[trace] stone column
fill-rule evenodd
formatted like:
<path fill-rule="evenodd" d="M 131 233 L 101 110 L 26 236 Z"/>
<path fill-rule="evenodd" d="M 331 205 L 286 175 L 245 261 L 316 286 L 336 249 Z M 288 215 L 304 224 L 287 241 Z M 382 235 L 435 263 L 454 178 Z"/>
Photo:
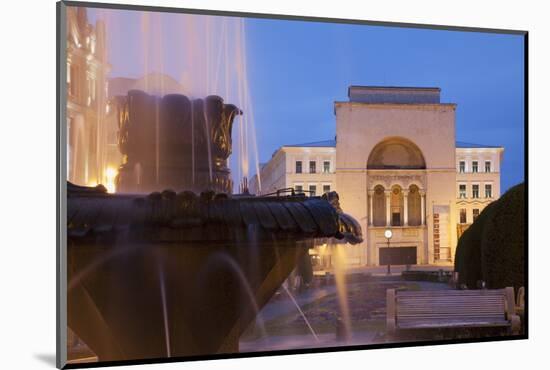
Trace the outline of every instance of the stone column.
<path fill-rule="evenodd" d="M 385 190 L 386 202 L 386 226 L 390 226 L 391 224 L 391 190 Z"/>
<path fill-rule="evenodd" d="M 369 210 L 369 215 L 368 224 L 372 226 L 373 224 L 373 208 L 374 194 L 374 190 L 369 190 L 368 192 Z"/>
<path fill-rule="evenodd" d="M 421 190 L 420 192 L 421 196 L 421 225 L 425 225 L 426 224 L 425 213 L 425 191 Z"/>
<path fill-rule="evenodd" d="M 408 190 L 404 190 L 403 192 L 404 208 L 403 206 L 404 212 L 404 226 L 408 226 Z"/>

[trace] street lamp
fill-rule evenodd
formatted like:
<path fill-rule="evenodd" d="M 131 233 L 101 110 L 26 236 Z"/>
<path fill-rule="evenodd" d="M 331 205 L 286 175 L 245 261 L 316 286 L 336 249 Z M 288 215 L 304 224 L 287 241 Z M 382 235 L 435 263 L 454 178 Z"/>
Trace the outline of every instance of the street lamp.
<path fill-rule="evenodd" d="M 387 228 L 384 233 L 385 238 L 387 239 L 388 251 L 388 257 L 387 274 L 390 275 L 391 273 L 391 261 L 390 244 L 390 240 L 392 237 L 393 233 L 391 229 L 389 228 Z"/>

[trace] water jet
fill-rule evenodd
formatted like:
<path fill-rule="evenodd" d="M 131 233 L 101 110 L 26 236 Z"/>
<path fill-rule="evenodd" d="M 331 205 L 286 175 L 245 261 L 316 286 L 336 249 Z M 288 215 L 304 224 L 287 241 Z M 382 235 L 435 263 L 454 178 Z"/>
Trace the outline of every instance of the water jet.
<path fill-rule="evenodd" d="M 232 184 L 226 161 L 231 152 L 231 130 L 233 117 L 242 113 L 236 106 L 224 104 L 220 97 L 210 96 L 203 100 L 192 100 L 182 95 L 171 94 L 161 98 L 138 91 L 132 91 L 119 99 L 119 145 L 125 159 L 117 178 L 117 194 L 110 194 L 102 184 L 92 188 L 67 183 L 68 293 L 68 326 L 104 361 L 207 355 L 238 352 L 239 337 L 292 271 L 301 257 L 320 240 L 332 238 L 356 244 L 362 240 L 361 229 L 355 220 L 339 208 L 336 194 L 319 197 L 283 193 L 270 196 L 256 196 L 248 194 L 231 194 Z M 158 110 L 158 127 L 154 122 Z"/>

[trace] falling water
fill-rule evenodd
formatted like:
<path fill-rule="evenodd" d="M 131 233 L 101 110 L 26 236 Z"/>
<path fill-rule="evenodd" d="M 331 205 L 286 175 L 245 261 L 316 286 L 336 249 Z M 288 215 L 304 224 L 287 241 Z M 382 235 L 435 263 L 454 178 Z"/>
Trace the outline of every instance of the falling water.
<path fill-rule="evenodd" d="M 195 184 L 195 140 L 194 135 L 195 131 L 194 126 L 194 105 L 192 100 L 190 105 L 191 123 L 191 145 L 192 149 L 191 153 L 192 159 L 192 175 L 191 173 L 192 179 L 192 183 Z"/>
<path fill-rule="evenodd" d="M 159 260 L 159 277 L 161 296 L 163 312 L 164 329 L 167 354 L 167 357 L 171 357 L 170 337 L 168 319 L 167 307 L 166 303 L 165 282 L 164 271 L 162 265 Z"/>
<path fill-rule="evenodd" d="M 340 244 L 332 245 L 334 257 L 334 269 L 339 305 L 345 332 L 347 335 L 351 335 L 351 320 L 349 310 L 345 271 L 346 269 L 346 254 L 345 245 Z"/>
<path fill-rule="evenodd" d="M 315 332 L 313 328 L 310 324 L 309 321 L 300 307 L 294 297 L 284 283 L 282 286 L 289 297 L 297 309 L 302 318 L 306 324 L 310 332 L 317 342 L 319 342 L 319 339 Z"/>
<path fill-rule="evenodd" d="M 159 126 L 159 119 L 160 100 L 157 100 L 155 106 L 155 167 L 156 181 L 157 185 L 159 184 L 160 180 L 159 176 L 160 166 L 160 145 L 159 140 L 160 142 L 159 133 L 160 133 Z"/>
<path fill-rule="evenodd" d="M 259 167 L 256 131 L 248 70 L 251 60 L 248 55 L 246 37 L 247 25 L 244 18 L 151 12 L 137 12 L 113 9 L 98 10 L 88 9 L 91 19 L 100 20 L 105 23 L 107 43 L 106 60 L 111 66 L 111 76 L 103 75 L 97 78 L 124 77 L 135 79 L 135 84 L 128 87 L 141 89 L 152 95 L 162 96 L 171 93 L 182 93 L 193 99 L 203 99 L 209 95 L 219 95 L 228 103 L 238 106 L 243 112 L 235 126 L 235 143 L 230 163 L 236 191 L 243 177 L 251 178 L 251 170 L 259 174 Z M 109 165 L 116 169 L 121 163 L 113 163 L 112 158 L 107 158 L 112 149 L 107 139 L 106 120 L 115 121 L 108 114 L 98 115 L 98 138 L 96 147 L 89 150 L 97 155 L 90 155 L 83 161 L 89 161 L 96 157 L 96 162 L 87 164 L 90 169 L 96 166 L 102 167 L 98 173 L 98 182 L 104 181 L 105 170 Z M 159 140 L 158 114 L 154 122 L 156 135 L 156 179 L 159 183 L 159 168 L 163 166 Z M 115 92 L 98 92 L 96 111 L 105 111 L 105 103 Z M 127 42 L 135 35 L 139 36 L 138 42 Z M 204 121 L 207 127 L 211 126 L 208 116 Z M 211 137 L 207 136 L 207 145 L 211 146 Z M 212 148 L 208 148 L 210 161 L 212 158 Z M 196 152 L 193 146 L 191 155 L 195 158 Z M 85 166 L 79 164 L 81 172 Z M 262 183 L 258 177 L 258 187 Z M 213 176 L 210 169 L 211 181 Z"/>
<path fill-rule="evenodd" d="M 241 268 L 234 258 L 229 255 L 228 253 L 217 252 L 209 256 L 202 273 L 207 273 L 212 268 L 212 264 L 218 263 L 229 267 L 238 279 L 247 296 L 255 314 L 256 322 L 259 326 L 263 338 L 267 338 L 267 334 L 255 296 L 249 283 Z M 202 274 L 198 275 L 202 277 Z"/>
<path fill-rule="evenodd" d="M 78 271 L 78 273 L 71 277 L 67 285 L 67 292 L 70 292 L 82 282 L 86 277 L 105 264 L 114 258 L 120 257 L 126 255 L 130 253 L 136 252 L 143 248 L 140 246 L 130 246 L 128 247 L 118 247 L 113 249 L 109 252 L 96 259 L 91 262 L 86 266 Z"/>
<path fill-rule="evenodd" d="M 205 132 L 207 147 L 208 156 L 209 174 L 209 178 L 211 183 L 213 179 L 212 162 L 212 148 L 211 150 L 212 145 L 211 140 L 212 136 L 210 130 L 209 118 L 208 115 L 206 101 L 205 99 L 202 100 L 203 104 L 203 112 L 205 128 Z"/>

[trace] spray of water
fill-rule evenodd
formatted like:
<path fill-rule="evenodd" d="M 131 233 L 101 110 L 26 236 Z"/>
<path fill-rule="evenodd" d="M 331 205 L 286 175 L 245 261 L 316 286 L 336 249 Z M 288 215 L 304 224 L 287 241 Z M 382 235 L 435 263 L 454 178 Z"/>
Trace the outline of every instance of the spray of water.
<path fill-rule="evenodd" d="M 108 253 L 102 255 L 94 260 L 85 267 L 78 270 L 80 271 L 69 279 L 67 286 L 67 291 L 69 292 L 77 286 L 90 274 L 114 258 L 129 254 L 130 253 L 135 252 L 142 248 L 141 246 L 128 246 L 126 247 L 118 247 L 114 248 Z"/>
<path fill-rule="evenodd" d="M 169 330 L 169 326 L 167 308 L 166 300 L 165 285 L 165 280 L 163 267 L 161 262 L 159 261 L 158 267 L 160 288 L 163 313 L 163 318 L 165 338 L 167 357 L 171 357 L 170 335 Z"/>
<path fill-rule="evenodd" d="M 345 246 L 341 244 L 332 245 L 334 259 L 334 270 L 341 316 L 344 325 L 344 329 L 347 334 L 351 334 L 351 321 L 349 309 L 348 298 L 345 273 L 346 273 L 346 253 Z"/>
<path fill-rule="evenodd" d="M 96 12 L 96 18 L 105 22 L 108 51 L 108 55 L 128 55 L 127 60 L 107 60 L 118 72 L 112 76 L 103 75 L 98 78 L 119 77 L 142 78 L 143 84 L 138 87 L 153 95 L 163 95 L 171 93 L 183 93 L 194 99 L 204 98 L 209 95 L 218 95 L 223 97 L 226 102 L 237 105 L 243 112 L 234 128 L 234 136 L 238 139 L 234 141 L 233 154 L 229 161 L 232 172 L 236 178 L 234 182 L 236 192 L 243 177 L 249 178 L 255 171 L 259 176 L 259 163 L 253 105 L 250 88 L 248 68 L 251 61 L 247 54 L 247 23 L 243 18 L 184 14 L 173 14 L 149 12 L 141 12 L 137 17 L 137 33 L 140 37 L 140 42 L 132 43 L 127 42 L 128 34 L 136 17 L 135 13 L 123 10 L 107 9 Z M 100 167 L 100 174 L 108 167 L 107 154 L 110 150 L 104 123 L 105 115 L 98 115 L 97 129 L 100 140 L 94 141 L 96 162 L 88 164 L 90 168 Z M 159 171 L 162 161 L 158 138 L 160 134 L 159 127 L 155 127 L 156 139 L 156 174 L 158 182 Z M 104 110 L 107 96 L 105 91 L 98 95 L 96 111 Z M 208 143 L 207 147 L 211 158 L 212 149 Z M 88 148 L 78 148 L 82 152 L 88 152 Z M 204 126 L 211 126 L 206 117 Z M 261 181 L 258 177 L 257 184 L 261 188 Z M 122 71 L 127 65 L 127 75 Z M 154 124 L 158 126 L 158 115 Z M 97 181 L 101 182 L 105 180 L 98 177 Z M 177 81 L 178 84 L 164 81 Z"/>
<path fill-rule="evenodd" d="M 319 339 L 312 326 L 297 302 L 294 297 L 286 286 L 287 285 L 282 285 L 286 293 L 293 303 L 307 326 L 310 332 L 316 341 L 319 342 Z"/>
<path fill-rule="evenodd" d="M 203 108 L 205 136 L 206 141 L 207 145 L 208 160 L 209 170 L 209 178 L 212 183 L 213 178 L 212 161 L 212 145 L 211 140 L 212 136 L 210 130 L 210 124 L 207 109 L 206 100 L 204 99 L 202 100 L 203 104 Z"/>
<path fill-rule="evenodd" d="M 202 276 L 202 273 L 206 273 L 214 268 L 220 268 L 219 264 L 230 268 L 229 269 L 236 276 L 243 289 L 254 312 L 256 318 L 256 322 L 258 325 L 263 338 L 267 338 L 267 334 L 263 320 L 261 317 L 260 311 L 255 296 L 249 283 L 241 268 L 234 258 L 229 255 L 229 254 L 221 252 L 216 252 L 210 256 L 205 264 L 203 271 L 199 276 Z"/>

